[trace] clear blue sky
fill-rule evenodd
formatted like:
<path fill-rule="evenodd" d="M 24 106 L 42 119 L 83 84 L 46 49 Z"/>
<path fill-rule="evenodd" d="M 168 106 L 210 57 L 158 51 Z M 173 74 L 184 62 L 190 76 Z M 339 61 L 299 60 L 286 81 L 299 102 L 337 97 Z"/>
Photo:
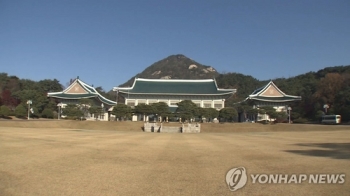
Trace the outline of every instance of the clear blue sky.
<path fill-rule="evenodd" d="M 95 86 L 101 86 L 107 91 L 123 83 L 155 62 L 174 54 L 182 54 L 202 64 L 212 66 L 220 72 L 236 72 L 246 74 L 262 80 L 280 77 L 289 77 L 311 71 L 316 71 L 325 67 L 350 64 L 350 0 L 344 0 L 177 0 L 12 0 L 0 0 L 0 71 L 23 78 L 36 80 L 57 78 L 64 86 L 72 78 L 79 76 L 84 81 Z"/>

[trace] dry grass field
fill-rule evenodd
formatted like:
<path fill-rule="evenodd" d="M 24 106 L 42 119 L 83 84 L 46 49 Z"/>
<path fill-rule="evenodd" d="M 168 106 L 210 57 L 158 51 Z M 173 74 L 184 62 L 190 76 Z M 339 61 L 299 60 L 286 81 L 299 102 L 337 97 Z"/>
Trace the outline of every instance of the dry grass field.
<path fill-rule="evenodd" d="M 34 195 L 137 195 L 350 195 L 350 126 L 294 125 L 279 124 L 275 125 L 245 124 L 214 124 L 210 123 L 202 124 L 202 133 L 196 134 L 146 133 L 141 131 L 142 123 L 128 122 L 44 121 L 0 121 L 0 195 Z M 346 174 L 345 183 L 341 184 L 310 184 L 306 181 L 300 184 L 253 184 L 250 174 Z M 249 179 L 247 183 L 243 188 L 233 192 L 229 190 L 225 180 L 226 173 L 233 167 L 246 167 Z M 173 126 L 177 125 L 172 123 L 165 126 Z"/>

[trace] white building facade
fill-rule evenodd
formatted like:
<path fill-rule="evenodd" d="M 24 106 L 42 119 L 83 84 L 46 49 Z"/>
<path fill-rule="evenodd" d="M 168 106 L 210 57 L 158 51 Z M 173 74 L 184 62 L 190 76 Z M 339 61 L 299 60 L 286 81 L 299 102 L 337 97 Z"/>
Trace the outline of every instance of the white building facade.
<path fill-rule="evenodd" d="M 205 108 L 214 108 L 219 110 L 225 107 L 225 100 L 231 96 L 236 92 L 236 89 L 222 89 L 218 88 L 215 79 L 200 79 L 196 80 L 176 79 L 149 79 L 135 78 L 133 85 L 130 87 L 114 87 L 113 91 L 117 92 L 118 96 L 124 97 L 126 105 L 133 107 L 142 104 L 150 104 L 160 102 L 165 102 L 171 108 L 176 109 L 178 103 L 184 100 L 190 100 L 200 107 Z"/>

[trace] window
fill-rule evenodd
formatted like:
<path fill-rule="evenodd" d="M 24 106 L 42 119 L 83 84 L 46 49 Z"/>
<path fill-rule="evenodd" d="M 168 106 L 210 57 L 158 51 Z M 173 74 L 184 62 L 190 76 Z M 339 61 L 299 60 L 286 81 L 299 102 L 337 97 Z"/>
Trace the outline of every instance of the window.
<path fill-rule="evenodd" d="M 222 104 L 220 103 L 216 103 L 215 105 L 214 103 L 214 108 L 218 108 L 218 109 L 222 108 Z"/>
<path fill-rule="evenodd" d="M 204 103 L 203 107 L 204 105 L 204 108 L 211 108 L 211 103 Z"/>
<path fill-rule="evenodd" d="M 149 103 L 150 104 L 159 102 L 156 100 L 149 100 L 148 104 Z"/>
<path fill-rule="evenodd" d="M 200 107 L 201 103 L 197 101 L 193 101 L 193 103 L 195 103 L 197 107 Z"/>
<path fill-rule="evenodd" d="M 127 105 L 130 106 L 135 106 L 135 102 L 128 102 Z"/>
<path fill-rule="evenodd" d="M 146 104 L 146 100 L 138 100 L 138 105 L 141 104 Z"/>

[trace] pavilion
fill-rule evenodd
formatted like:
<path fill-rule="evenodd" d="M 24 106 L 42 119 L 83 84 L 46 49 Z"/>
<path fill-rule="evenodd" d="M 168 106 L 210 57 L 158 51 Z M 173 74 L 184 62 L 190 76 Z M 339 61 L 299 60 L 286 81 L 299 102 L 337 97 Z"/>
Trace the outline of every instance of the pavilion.
<path fill-rule="evenodd" d="M 68 104 L 79 104 L 79 101 L 84 98 L 91 99 L 93 104 L 93 105 L 100 106 L 102 110 L 100 115 L 98 116 L 100 120 L 104 121 L 108 121 L 110 119 L 111 111 L 114 108 L 112 107 L 118 103 L 114 101 L 112 101 L 102 96 L 94 87 L 87 84 L 81 80 L 77 77 L 66 89 L 60 92 L 51 92 L 46 95 L 49 97 L 55 98 L 58 103 L 59 101 L 58 105 L 59 109 L 63 108 Z M 87 119 L 89 120 L 96 119 L 96 117 L 92 115 L 89 114 L 88 118 Z"/>
<path fill-rule="evenodd" d="M 275 85 L 273 81 L 270 81 L 268 84 L 253 91 L 253 93 L 248 96 L 245 101 L 249 101 L 253 106 L 253 108 L 255 108 L 260 109 L 258 108 L 266 106 L 270 106 L 274 107 L 278 112 L 286 111 L 285 112 L 292 109 L 289 106 L 290 103 L 295 101 L 299 101 L 301 100 L 301 96 L 295 96 L 286 94 L 282 91 Z M 259 121 L 267 120 L 269 121 L 271 120 L 267 114 L 262 114 L 258 113 L 257 118 L 253 116 L 248 116 L 247 118 L 251 120 L 257 119 L 255 120 Z"/>

